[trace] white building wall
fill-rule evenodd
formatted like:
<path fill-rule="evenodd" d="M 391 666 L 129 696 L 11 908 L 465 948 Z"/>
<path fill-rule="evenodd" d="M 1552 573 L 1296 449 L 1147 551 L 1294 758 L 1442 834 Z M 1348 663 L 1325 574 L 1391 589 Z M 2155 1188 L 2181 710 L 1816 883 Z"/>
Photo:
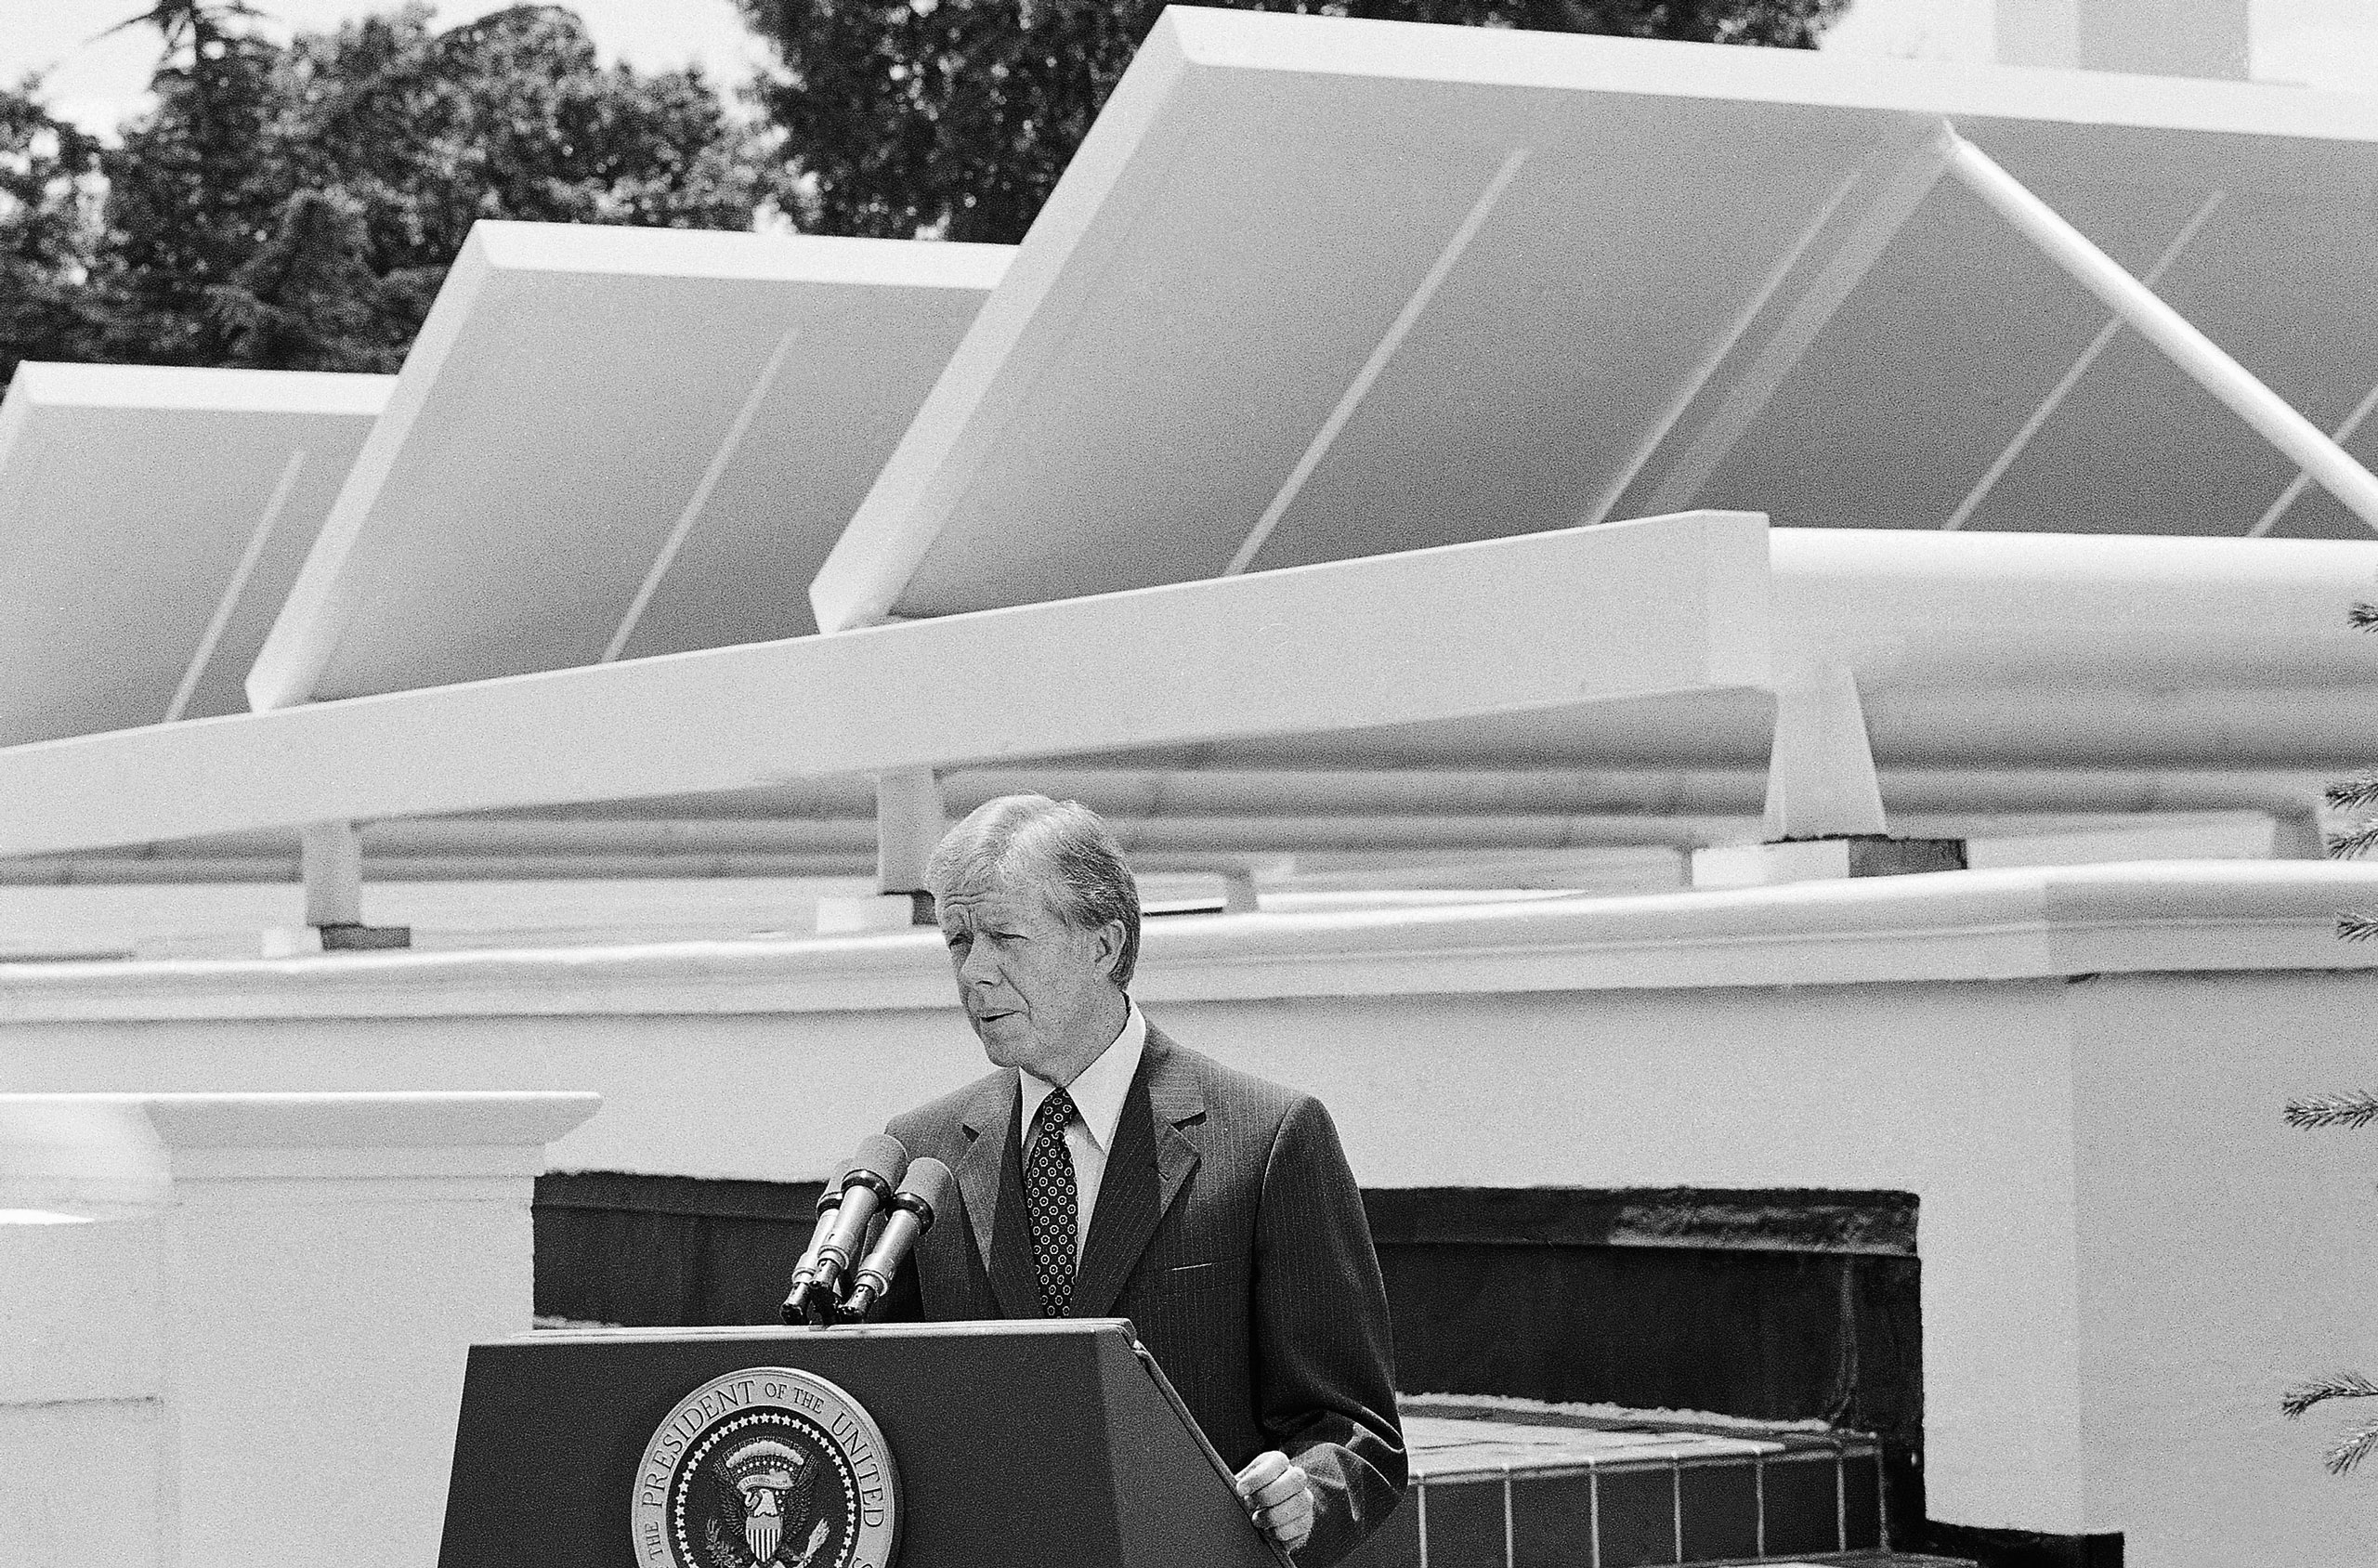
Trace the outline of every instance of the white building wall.
<path fill-rule="evenodd" d="M 532 1183 L 550 1140 L 594 1112 L 593 1097 L 564 1094 L 268 1094 L 0 1096 L 0 1564 L 183 1568 L 338 1562 L 359 1568 L 419 1568 L 437 1560 L 467 1346 L 529 1328 Z"/>
<path fill-rule="evenodd" d="M 0 1197 L 0 1563 L 158 1563 L 165 1529 L 154 1227 L 149 1218 L 117 1214 L 102 1219 L 10 1207 Z"/>
<path fill-rule="evenodd" d="M 1918 1194 L 1929 1504 L 1936 1518 L 2071 1534 L 2086 1528 L 2081 1445 L 2071 1021 L 2060 981 L 2025 981 L 1364 1000 L 1358 1003 L 1222 1003 L 1164 1014 L 1165 1027 L 1239 1065 L 1315 1089 L 1339 1119 L 1357 1174 L 1370 1186 L 1809 1187 L 1907 1190 Z"/>
<path fill-rule="evenodd" d="M 2075 1064 L 2078 1179 L 2084 1514 L 2097 1528 L 2129 1532 L 2128 1563 L 2147 1568 L 2253 1560 L 2255 1543 L 2285 1543 L 2292 1549 L 2263 1561 L 2367 1564 L 2378 1525 L 2364 1477 L 2331 1478 L 2316 1456 L 2357 1412 L 2332 1405 L 2293 1424 L 2277 1414 L 2280 1389 L 2343 1367 L 2378 1373 L 2378 1325 L 2371 1310 L 2378 1262 L 2378 1136 L 2287 1128 L 2280 1114 L 2288 1097 L 2370 1088 L 2370 1028 L 2378 1002 L 2367 973 L 2212 978 L 2201 975 L 2097 975 L 2066 987 L 2080 1042 Z"/>
<path fill-rule="evenodd" d="M 2322 1430 L 2278 1420 L 2281 1387 L 2338 1365 L 2378 1369 L 2378 1331 L 2365 1320 L 2378 1137 L 2288 1132 L 2278 1115 L 2288 1094 L 2360 1086 L 2378 977 L 2373 952 L 2336 943 L 2333 910 L 2378 893 L 2378 872 L 2317 864 L 2174 864 L 1960 874 L 1763 891 L 1339 916 L 1211 918 L 1151 923 L 1139 992 L 1153 1017 L 1189 1045 L 1324 1096 L 1365 1184 L 1891 1188 L 1919 1195 L 1929 1505 L 1936 1519 L 2067 1534 L 2122 1530 L 2134 1565 L 2257 1561 L 2363 1564 L 2378 1530 L 2319 1463 Z M 846 941 L 94 968 L 81 977 L 23 969 L 1 987 L 0 1084 L 12 1089 L 576 1087 L 601 1091 L 610 1109 L 555 1144 L 552 1168 L 768 1180 L 812 1179 L 891 1113 L 975 1076 L 981 1058 L 955 1015 L 934 935 Z"/>
<path fill-rule="evenodd" d="M 163 1414 L 157 1401 L 80 1401 L 33 1405 L 0 1405 L 0 1454 L 10 1461 L 0 1467 L 0 1561 L 14 1564 L 106 1564 L 110 1568 L 143 1568 L 164 1561 L 160 1509 Z"/>

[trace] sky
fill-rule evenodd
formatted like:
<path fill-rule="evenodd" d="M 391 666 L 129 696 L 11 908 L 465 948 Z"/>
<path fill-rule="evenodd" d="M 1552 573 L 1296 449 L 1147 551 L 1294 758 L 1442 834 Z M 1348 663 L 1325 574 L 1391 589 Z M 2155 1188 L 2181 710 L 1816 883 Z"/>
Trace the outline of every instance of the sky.
<path fill-rule="evenodd" d="M 106 135 L 143 103 L 146 82 L 159 52 L 153 33 L 138 29 L 101 38 L 115 22 L 147 8 L 146 0 L 0 0 L 0 79 L 12 83 L 32 71 L 46 73 L 47 99 L 55 111 L 87 129 Z M 668 69 L 700 60 L 717 80 L 741 83 L 765 57 L 732 0 L 568 0 L 587 24 L 607 59 L 624 59 L 640 69 Z M 285 31 L 329 29 L 344 20 L 396 9 L 399 0 L 253 0 Z M 439 25 L 453 25 L 504 7 L 510 0 L 437 0 L 434 7 Z"/>
<path fill-rule="evenodd" d="M 0 80 L 14 81 L 31 72 L 46 72 L 48 101 L 65 117 L 103 136 L 140 106 L 156 50 L 152 36 L 139 30 L 99 37 L 126 15 L 144 8 L 143 0 L 0 0 Z M 745 82 L 765 57 L 731 0 L 571 0 L 608 59 L 623 59 L 642 69 L 674 68 L 698 59 L 723 84 Z M 2378 0 L 2251 0 L 2253 74 L 2259 80 L 2299 83 L 2338 90 L 2378 93 Z M 1829 50 L 1906 58 L 1987 61 L 1993 54 L 1993 0 L 1858 0 L 1826 39 Z M 349 18 L 392 8 L 397 0 L 255 0 L 285 28 L 323 29 Z M 506 0 L 437 0 L 438 20 L 448 26 L 500 7 Z"/>

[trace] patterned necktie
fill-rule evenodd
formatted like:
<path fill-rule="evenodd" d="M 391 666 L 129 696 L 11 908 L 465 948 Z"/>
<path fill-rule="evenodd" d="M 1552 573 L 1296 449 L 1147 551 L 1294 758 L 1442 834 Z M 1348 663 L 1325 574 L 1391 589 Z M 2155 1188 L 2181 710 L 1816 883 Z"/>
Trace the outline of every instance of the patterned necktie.
<path fill-rule="evenodd" d="M 1033 1122 L 1034 1132 L 1025 1162 L 1024 1189 L 1031 1227 L 1033 1261 L 1046 1316 L 1066 1316 L 1074 1286 L 1078 1202 L 1076 1172 L 1064 1132 L 1076 1109 L 1065 1089 L 1055 1089 L 1041 1102 Z"/>

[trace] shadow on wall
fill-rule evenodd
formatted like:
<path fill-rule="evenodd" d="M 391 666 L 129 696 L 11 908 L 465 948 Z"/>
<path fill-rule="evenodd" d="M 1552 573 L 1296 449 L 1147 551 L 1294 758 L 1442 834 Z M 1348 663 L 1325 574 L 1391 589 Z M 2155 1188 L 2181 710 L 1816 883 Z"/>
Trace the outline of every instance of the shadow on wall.
<path fill-rule="evenodd" d="M 1921 1365 L 1915 1196 L 1895 1192 L 1439 1188 L 1368 1190 L 1365 1195 L 1394 1320 L 1399 1386 L 1407 1392 L 1496 1394 L 1534 1400 L 1699 1412 L 1777 1421 L 1819 1420 L 1882 1439 L 1890 1517 L 1923 1519 Z M 536 1311 L 542 1319 L 641 1326 L 774 1325 L 790 1270 L 810 1232 L 818 1186 L 600 1173 L 541 1177 L 536 1196 Z"/>

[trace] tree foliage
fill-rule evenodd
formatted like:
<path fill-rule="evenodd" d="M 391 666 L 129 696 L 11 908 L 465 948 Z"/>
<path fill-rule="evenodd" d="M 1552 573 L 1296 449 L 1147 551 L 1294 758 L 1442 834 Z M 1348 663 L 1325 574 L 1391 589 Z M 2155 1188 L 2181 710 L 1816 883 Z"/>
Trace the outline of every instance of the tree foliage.
<path fill-rule="evenodd" d="M 1163 7 L 1160 0 L 739 0 L 756 29 L 776 46 L 785 71 L 756 91 L 787 137 L 799 183 L 784 203 L 825 231 L 897 238 L 933 236 L 1010 242 L 1021 238 Z M 1236 8 L 1808 48 L 1848 0 L 1222 0 Z"/>
<path fill-rule="evenodd" d="M 2281 1395 L 2281 1413 L 2290 1419 L 2298 1418 L 2319 1405 L 2332 1400 L 2378 1398 L 2378 1384 L 2358 1373 L 2345 1372 L 2323 1376 L 2289 1388 Z M 2347 1474 L 2378 1449 L 2378 1422 L 2367 1421 L 2350 1428 L 2333 1442 L 2324 1455 L 2324 1464 L 2332 1474 Z"/>
<path fill-rule="evenodd" d="M 88 270 L 98 224 L 100 150 L 96 140 L 49 114 L 39 99 L 36 81 L 13 88 L 0 87 L 0 383 L 12 374 L 16 361 L 27 357 L 89 358 L 98 351 L 99 322 L 87 296 Z"/>
<path fill-rule="evenodd" d="M 2378 1093 L 2363 1091 L 2298 1096 L 2285 1103 L 2282 1118 L 2293 1129 L 2364 1130 L 2378 1122 Z M 2314 1379 L 2284 1391 L 2280 1403 L 2282 1414 L 2291 1420 L 2329 1401 L 2378 1398 L 2378 1381 L 2349 1370 Z M 2332 1474 L 2346 1474 L 2378 1451 L 2378 1419 L 2366 1418 L 2346 1429 L 2330 1446 L 2323 1458 Z M 2363 815 L 2329 836 L 2328 851 L 2336 859 L 2360 858 L 2378 847 L 2378 815 Z M 2338 811 L 2370 813 L 2378 807 L 2378 774 L 2332 784 L 2325 792 L 2329 805 Z M 2345 911 L 2337 917 L 2338 934 L 2348 942 L 2378 939 L 2378 918 L 2366 911 Z M 2345 620 L 2351 628 L 2378 633 L 2378 604 L 2360 602 L 2348 607 Z"/>
<path fill-rule="evenodd" d="M 0 100 L 0 242 L 49 292 L 10 286 L 1 299 L 34 302 L 0 307 L 0 377 L 26 357 L 386 372 L 399 361 L 473 222 L 480 217 L 724 229 L 751 228 L 768 166 L 764 135 L 736 116 L 699 70 L 649 73 L 602 65 L 582 22 L 563 6 L 518 5 L 441 33 L 425 2 L 278 45 L 255 29 L 255 12 L 239 0 L 161 0 L 128 24 L 153 29 L 164 45 L 150 110 L 124 128 L 121 147 L 105 150 L 46 116 L 32 87 Z M 48 206 L 31 218 L 20 187 L 45 192 Z M 56 148 L 36 169 L 28 150 Z"/>

